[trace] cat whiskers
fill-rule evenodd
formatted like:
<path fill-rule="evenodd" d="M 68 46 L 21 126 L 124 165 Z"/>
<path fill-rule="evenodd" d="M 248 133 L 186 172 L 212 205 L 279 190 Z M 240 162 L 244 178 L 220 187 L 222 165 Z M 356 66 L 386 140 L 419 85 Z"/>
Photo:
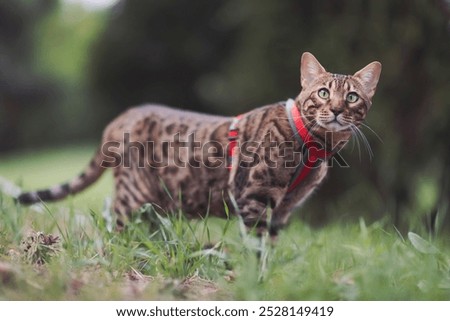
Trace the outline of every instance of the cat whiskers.
<path fill-rule="evenodd" d="M 350 128 L 356 140 L 359 152 L 359 156 L 361 161 L 361 153 L 360 140 L 365 147 L 369 155 L 370 160 L 372 160 L 374 155 L 371 147 L 369 142 L 364 134 L 356 125 L 352 124 L 350 124 Z"/>
<path fill-rule="evenodd" d="M 316 127 L 320 127 L 315 119 L 309 121 L 303 125 L 307 128 L 309 132 L 313 133 Z M 288 139 L 290 140 L 294 138 L 296 134 L 297 133 L 293 133 Z"/>
<path fill-rule="evenodd" d="M 318 129 L 323 128 L 315 119 L 311 121 L 307 125 L 312 124 L 309 130 L 310 133 L 314 134 L 317 128 Z"/>
<path fill-rule="evenodd" d="M 312 120 L 307 122 L 307 123 L 303 125 L 308 128 L 310 125 L 310 129 L 308 130 L 312 131 L 313 127 L 316 125 L 316 121 L 314 119 Z M 295 137 L 295 133 L 292 133 L 292 135 L 286 138 L 289 140 L 291 140 Z M 286 117 L 279 117 L 278 119 L 288 120 L 288 122 L 290 118 Z M 275 125 L 271 126 L 274 127 L 275 127 Z"/>
<path fill-rule="evenodd" d="M 381 138 L 371 127 L 364 123 L 361 123 L 362 127 L 363 126 L 372 132 L 377 138 L 380 142 L 384 144 L 384 142 Z"/>

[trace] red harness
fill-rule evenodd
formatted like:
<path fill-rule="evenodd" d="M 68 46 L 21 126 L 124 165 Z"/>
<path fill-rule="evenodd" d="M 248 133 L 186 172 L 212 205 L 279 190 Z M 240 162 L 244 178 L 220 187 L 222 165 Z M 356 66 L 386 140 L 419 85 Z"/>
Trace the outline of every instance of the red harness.
<path fill-rule="evenodd" d="M 329 159 L 334 154 L 326 150 L 323 145 L 315 140 L 304 124 L 298 108 L 293 100 L 289 99 L 285 104 L 287 116 L 291 127 L 294 133 L 294 136 L 302 148 L 302 159 L 300 163 L 297 167 L 296 171 L 290 182 L 287 192 L 290 193 L 304 180 L 313 168 L 317 168 L 321 162 Z M 239 133 L 237 126 L 243 115 L 239 115 L 233 119 L 233 120 L 229 128 L 228 140 L 229 138 L 228 155 L 229 160 L 227 168 L 231 171 L 233 159 L 236 153 L 238 135 Z"/>
<path fill-rule="evenodd" d="M 235 117 L 230 125 L 228 135 L 229 144 L 228 147 L 228 163 L 227 167 L 231 172 L 233 159 L 235 155 L 235 150 L 236 148 L 239 131 L 237 127 L 237 125 L 239 121 L 243 116 L 243 114 L 242 114 Z"/>

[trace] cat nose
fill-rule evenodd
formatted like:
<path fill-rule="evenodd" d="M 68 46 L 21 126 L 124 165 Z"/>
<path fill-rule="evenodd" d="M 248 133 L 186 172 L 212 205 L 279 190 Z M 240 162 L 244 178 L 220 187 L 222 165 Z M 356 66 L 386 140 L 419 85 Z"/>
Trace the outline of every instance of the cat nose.
<path fill-rule="evenodd" d="M 337 107 L 331 107 L 330 109 L 332 113 L 336 116 L 337 116 L 343 112 L 343 110 L 341 108 Z"/>

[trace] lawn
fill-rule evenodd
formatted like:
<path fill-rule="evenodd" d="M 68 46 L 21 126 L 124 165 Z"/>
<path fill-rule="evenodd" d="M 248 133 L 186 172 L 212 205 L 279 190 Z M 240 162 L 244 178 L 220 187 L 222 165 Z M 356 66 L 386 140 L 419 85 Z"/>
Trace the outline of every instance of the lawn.
<path fill-rule="evenodd" d="M 367 224 L 363 218 L 355 221 L 335 222 L 316 230 L 296 219 L 282 232 L 276 245 L 272 247 L 267 241 L 261 243 L 250 235 L 243 233 L 239 219 L 222 220 L 211 218 L 187 221 L 180 212 L 168 216 L 148 205 L 138 213 L 126 231 L 119 234 L 111 230 L 108 206 L 112 191 L 112 177 L 106 174 L 98 183 L 78 196 L 60 202 L 29 207 L 16 205 L 10 197 L 0 192 L 0 300 L 181 300 L 450 300 L 450 239 L 444 234 L 431 238 L 420 228 L 403 236 L 386 220 Z M 73 146 L 66 148 L 21 153 L 0 158 L 0 176 L 20 185 L 25 189 L 46 187 L 69 179 L 84 168 L 95 148 L 90 146 Z M 259 250 L 262 254 L 261 259 L 256 258 Z"/>

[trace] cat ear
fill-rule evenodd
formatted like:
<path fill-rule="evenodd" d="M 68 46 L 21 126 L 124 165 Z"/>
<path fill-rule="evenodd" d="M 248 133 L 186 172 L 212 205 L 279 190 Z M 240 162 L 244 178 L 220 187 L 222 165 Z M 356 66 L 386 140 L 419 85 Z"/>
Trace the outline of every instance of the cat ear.
<path fill-rule="evenodd" d="M 373 99 L 372 98 L 375 92 L 376 88 L 380 75 L 382 67 L 381 63 L 376 61 L 369 64 L 365 67 L 354 74 L 353 76 L 359 80 L 363 87 L 369 99 Z"/>
<path fill-rule="evenodd" d="M 326 73 L 326 70 L 324 68 L 312 54 L 308 52 L 304 52 L 301 58 L 300 70 L 301 78 L 301 84 L 302 88 L 306 88 L 310 83 L 323 73 Z"/>

